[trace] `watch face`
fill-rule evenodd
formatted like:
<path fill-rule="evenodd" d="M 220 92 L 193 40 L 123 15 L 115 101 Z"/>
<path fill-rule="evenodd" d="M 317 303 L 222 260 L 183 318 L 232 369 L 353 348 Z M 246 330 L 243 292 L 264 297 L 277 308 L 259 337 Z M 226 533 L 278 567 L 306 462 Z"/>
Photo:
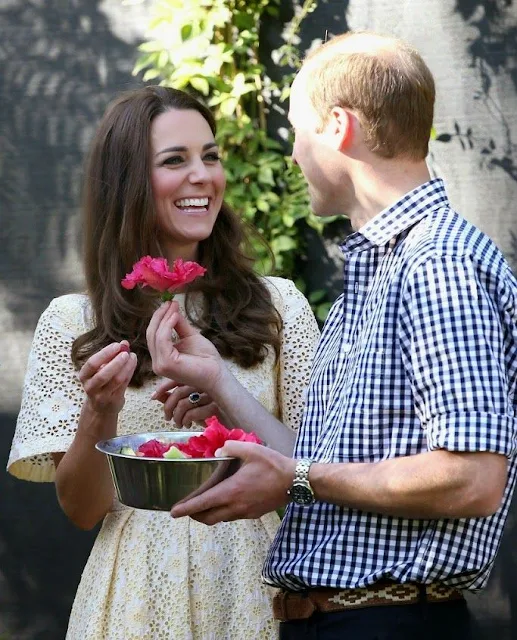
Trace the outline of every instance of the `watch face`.
<path fill-rule="evenodd" d="M 293 485 L 290 491 L 291 497 L 294 502 L 301 505 L 309 505 L 315 502 L 314 496 L 310 488 L 301 484 L 293 484 Z"/>

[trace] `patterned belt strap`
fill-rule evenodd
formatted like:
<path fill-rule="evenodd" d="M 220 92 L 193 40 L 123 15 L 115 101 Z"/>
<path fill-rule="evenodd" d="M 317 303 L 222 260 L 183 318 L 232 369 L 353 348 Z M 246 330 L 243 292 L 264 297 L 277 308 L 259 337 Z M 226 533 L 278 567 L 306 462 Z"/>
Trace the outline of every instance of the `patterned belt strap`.
<path fill-rule="evenodd" d="M 382 581 L 369 587 L 350 589 L 311 589 L 301 592 L 293 592 L 282 590 L 276 593 L 273 602 L 273 611 L 275 619 L 283 621 L 309 618 L 315 611 L 327 612 L 378 606 L 414 604 L 423 600 L 430 602 L 441 602 L 464 599 L 461 591 L 440 583 L 432 583 L 428 585 L 420 585 L 412 583 L 397 583 Z"/>

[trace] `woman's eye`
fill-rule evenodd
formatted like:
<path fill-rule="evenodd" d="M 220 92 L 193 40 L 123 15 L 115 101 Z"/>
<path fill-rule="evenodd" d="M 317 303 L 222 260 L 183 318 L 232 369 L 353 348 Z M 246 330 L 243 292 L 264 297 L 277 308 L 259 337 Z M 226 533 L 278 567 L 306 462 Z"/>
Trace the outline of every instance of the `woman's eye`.
<path fill-rule="evenodd" d="M 206 155 L 205 156 L 205 160 L 212 162 L 216 162 L 220 160 L 221 159 L 220 155 L 216 152 L 213 152 Z"/>
<path fill-rule="evenodd" d="M 165 165 L 173 165 L 180 164 L 183 160 L 184 159 L 180 156 L 171 156 L 163 161 L 164 166 Z"/>

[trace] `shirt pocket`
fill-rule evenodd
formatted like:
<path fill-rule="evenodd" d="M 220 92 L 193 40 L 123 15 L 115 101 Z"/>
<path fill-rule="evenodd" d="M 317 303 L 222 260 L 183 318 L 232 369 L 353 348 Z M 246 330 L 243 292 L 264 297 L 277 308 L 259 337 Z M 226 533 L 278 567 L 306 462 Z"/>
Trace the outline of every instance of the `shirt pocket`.
<path fill-rule="evenodd" d="M 405 371 L 399 351 L 392 345 L 387 346 L 375 343 L 362 350 L 355 349 L 351 358 L 347 378 L 350 401 L 367 411 L 374 408 L 379 411 L 390 411 L 407 407 L 411 389 L 409 381 L 405 375 Z"/>

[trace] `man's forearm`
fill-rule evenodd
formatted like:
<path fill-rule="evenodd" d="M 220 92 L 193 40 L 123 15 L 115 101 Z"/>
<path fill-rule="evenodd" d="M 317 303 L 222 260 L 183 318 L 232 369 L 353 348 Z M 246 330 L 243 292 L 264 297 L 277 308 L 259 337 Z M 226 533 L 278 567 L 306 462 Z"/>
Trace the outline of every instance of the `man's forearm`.
<path fill-rule="evenodd" d="M 507 470 L 507 460 L 504 456 L 492 453 L 456 453 L 441 450 L 391 459 L 375 463 L 360 463 L 312 464 L 309 477 L 317 499 L 351 508 L 400 517 L 429 519 L 482 517 L 492 515 L 499 507 L 506 484 Z"/>

